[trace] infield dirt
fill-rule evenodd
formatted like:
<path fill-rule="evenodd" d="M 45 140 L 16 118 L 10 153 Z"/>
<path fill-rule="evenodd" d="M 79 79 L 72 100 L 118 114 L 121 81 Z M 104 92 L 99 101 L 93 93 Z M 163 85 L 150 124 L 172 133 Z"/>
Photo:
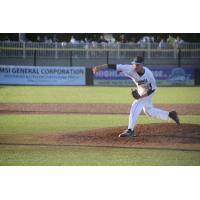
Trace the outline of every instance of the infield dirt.
<path fill-rule="evenodd" d="M 51 133 L 43 135 L 38 136 L 34 136 L 26 140 L 26 144 L 30 144 L 53 145 L 78 145 L 101 146 L 131 147 L 141 147 L 146 146 L 159 147 L 174 146 L 172 147 L 194 146 L 200 149 L 200 124 L 182 124 L 179 126 L 174 123 L 165 123 L 161 124 L 151 124 L 137 125 L 135 130 L 138 137 L 132 138 L 118 138 L 118 135 L 127 127 L 118 127 L 98 129 L 86 131 L 81 132 L 71 133 L 66 130 L 66 134 Z M 0 103 L 0 114 L 17 113 L 21 114 L 26 113 L 50 113 L 61 113 L 66 114 L 71 113 L 94 114 L 129 114 L 130 105 L 124 104 L 4 104 Z M 170 105 L 163 104 L 161 105 L 155 105 L 163 109 L 170 110 L 176 108 L 179 114 L 185 114 L 189 115 L 200 114 L 200 104 L 193 105 L 181 104 L 183 105 L 168 104 Z M 25 144 L 23 141 L 18 141 L 17 144 Z"/>
<path fill-rule="evenodd" d="M 131 105 L 129 104 L 81 104 L 65 103 L 67 104 L 61 103 L 0 103 L 0 114 L 17 113 L 25 113 L 29 114 L 40 113 L 47 113 L 51 114 L 58 113 L 78 113 L 99 114 L 129 114 L 129 112 Z M 168 111 L 176 109 L 179 114 L 184 115 L 200 115 L 200 104 L 157 104 L 154 106 Z"/>
<path fill-rule="evenodd" d="M 74 134 L 68 134 L 70 133 L 60 135 L 60 134 L 49 135 L 41 136 L 37 136 L 37 139 L 40 144 L 65 145 L 77 145 L 100 146 L 104 146 L 127 147 L 133 147 L 152 146 L 157 147 L 155 146 L 163 147 L 170 146 L 174 147 L 182 145 L 184 146 L 197 145 L 197 147 L 200 143 L 200 125 L 187 124 L 183 124 L 179 126 L 175 124 L 166 124 L 159 124 L 141 125 L 137 125 L 135 130 L 138 135 L 134 138 L 119 138 L 117 135 L 125 129 L 125 127 L 107 128 L 93 130 L 73 133 Z"/>

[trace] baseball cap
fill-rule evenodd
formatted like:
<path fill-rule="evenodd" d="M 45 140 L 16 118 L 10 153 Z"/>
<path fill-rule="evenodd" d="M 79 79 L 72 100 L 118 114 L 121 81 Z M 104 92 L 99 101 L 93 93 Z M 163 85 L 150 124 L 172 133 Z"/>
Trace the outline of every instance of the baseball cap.
<path fill-rule="evenodd" d="M 132 64 L 143 64 L 143 57 L 139 56 L 136 56 L 131 63 Z"/>

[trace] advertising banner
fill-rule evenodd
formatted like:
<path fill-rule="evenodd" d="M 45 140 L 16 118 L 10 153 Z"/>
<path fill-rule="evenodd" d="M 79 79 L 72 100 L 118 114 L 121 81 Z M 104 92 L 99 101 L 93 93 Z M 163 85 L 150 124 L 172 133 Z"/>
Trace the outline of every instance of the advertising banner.
<path fill-rule="evenodd" d="M 163 67 L 154 67 L 156 68 L 151 67 L 150 69 L 153 73 L 157 83 L 157 85 L 161 85 L 165 86 L 172 85 L 194 85 L 195 73 L 194 75 L 195 71 L 194 68 L 183 68 Z M 94 85 L 106 85 L 127 86 L 132 85 L 134 84 L 131 79 L 126 77 L 121 73 L 117 74 L 116 70 L 108 70 L 98 71 L 94 77 Z"/>
<path fill-rule="evenodd" d="M 40 66 L 42 67 L 28 66 L 14 66 L 0 65 L 0 84 L 13 85 L 84 85 L 86 84 L 85 77 L 85 67 L 46 67 Z"/>

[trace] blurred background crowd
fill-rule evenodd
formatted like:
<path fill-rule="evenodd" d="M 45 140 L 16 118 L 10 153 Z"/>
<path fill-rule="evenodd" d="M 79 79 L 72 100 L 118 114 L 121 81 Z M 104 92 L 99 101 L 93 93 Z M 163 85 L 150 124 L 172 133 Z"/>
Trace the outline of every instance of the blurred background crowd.
<path fill-rule="evenodd" d="M 84 44 L 89 45 L 94 47 L 98 44 L 115 46 L 113 45 L 117 44 L 130 43 L 138 44 L 141 48 L 145 48 L 149 44 L 156 43 L 158 48 L 163 48 L 172 47 L 177 48 L 181 46 L 182 44 L 187 43 L 200 42 L 200 34 L 196 33 L 191 34 L 177 33 L 179 34 L 173 33 L 172 34 L 166 33 L 154 33 L 150 34 L 140 33 L 2 33 L 0 36 L 0 41 L 9 42 L 30 42 L 28 43 L 37 42 L 41 42 L 51 44 L 49 43 L 60 42 L 64 46 L 70 44 L 75 46 L 80 44 Z"/>

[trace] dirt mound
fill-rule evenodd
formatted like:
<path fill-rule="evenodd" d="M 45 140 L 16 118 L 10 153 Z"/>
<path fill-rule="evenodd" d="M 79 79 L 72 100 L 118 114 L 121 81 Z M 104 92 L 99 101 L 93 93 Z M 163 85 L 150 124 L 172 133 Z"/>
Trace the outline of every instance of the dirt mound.
<path fill-rule="evenodd" d="M 163 146 L 181 144 L 200 144 L 200 125 L 188 124 L 183 124 L 179 126 L 175 124 L 153 124 L 149 125 L 137 125 L 136 129 L 137 137 L 133 138 L 118 138 L 119 133 L 120 133 L 127 127 L 106 128 L 87 131 L 79 132 L 71 134 L 55 135 L 44 136 L 40 137 L 40 141 L 43 140 L 43 142 L 54 144 L 77 145 L 114 146 L 122 147 L 127 146 L 135 146 L 140 145 L 138 146 L 152 145 Z"/>

